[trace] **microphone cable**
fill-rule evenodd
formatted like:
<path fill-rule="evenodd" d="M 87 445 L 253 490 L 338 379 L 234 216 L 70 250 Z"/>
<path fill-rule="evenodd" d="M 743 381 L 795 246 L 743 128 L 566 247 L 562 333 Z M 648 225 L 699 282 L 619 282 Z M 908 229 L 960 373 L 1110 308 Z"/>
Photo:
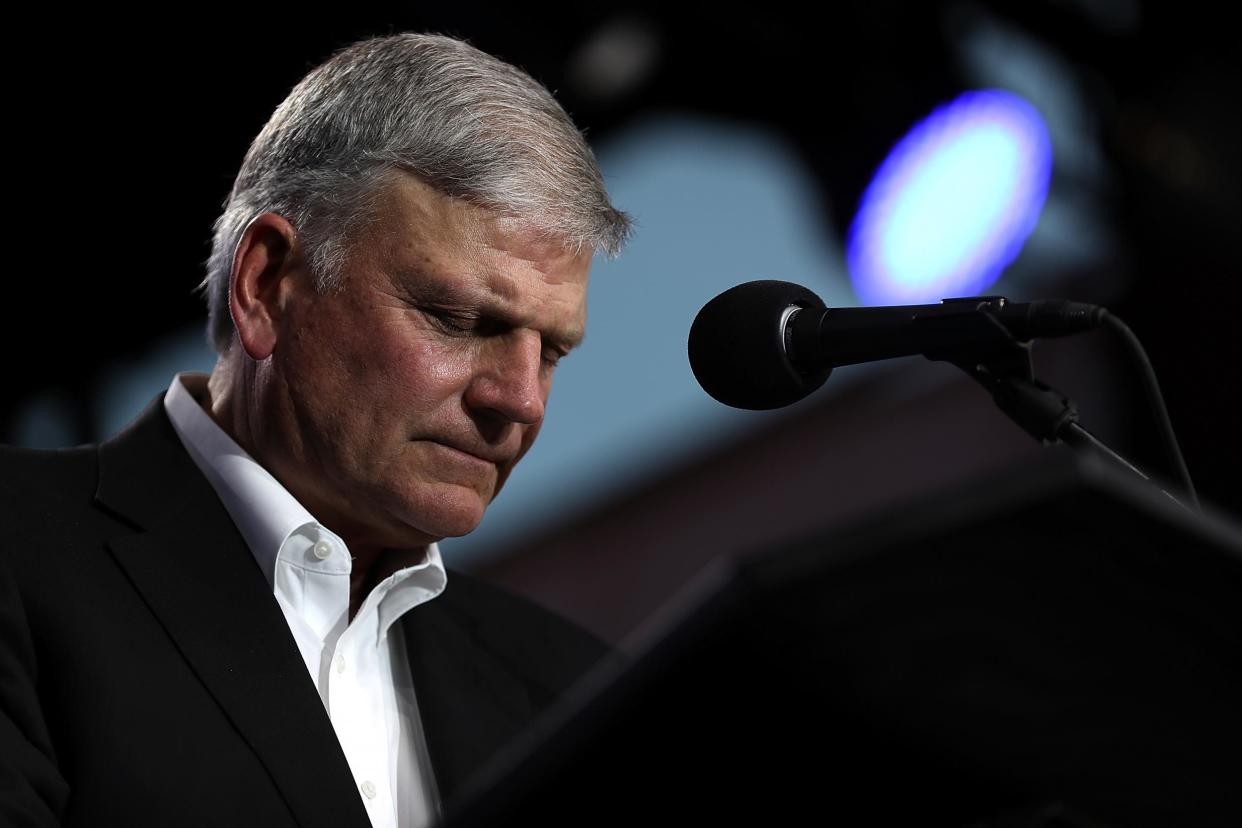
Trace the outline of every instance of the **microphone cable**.
<path fill-rule="evenodd" d="M 1178 443 L 1154 369 L 1145 350 L 1137 336 L 1120 318 L 1102 308 L 1101 323 L 1123 341 L 1131 358 L 1138 367 L 1148 405 L 1154 416 L 1164 454 L 1173 474 L 1177 478 L 1184 490 L 1189 502 L 1197 511 L 1200 507 L 1198 497 Z"/>

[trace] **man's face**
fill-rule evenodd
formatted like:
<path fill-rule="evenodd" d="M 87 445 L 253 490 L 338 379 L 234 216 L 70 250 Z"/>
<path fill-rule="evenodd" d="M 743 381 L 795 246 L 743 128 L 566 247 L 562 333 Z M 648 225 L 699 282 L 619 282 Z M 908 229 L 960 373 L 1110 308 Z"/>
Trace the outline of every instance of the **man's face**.
<path fill-rule="evenodd" d="M 470 532 L 540 430 L 556 361 L 580 341 L 585 325 L 589 252 L 575 255 L 496 215 L 439 194 L 411 176 L 398 175 L 381 197 L 376 221 L 355 239 L 339 292 L 316 294 L 304 270 L 288 284 L 274 351 L 257 372 L 268 416 L 254 427 L 272 451 L 263 457 L 268 467 L 329 528 L 384 546 L 411 546 Z"/>

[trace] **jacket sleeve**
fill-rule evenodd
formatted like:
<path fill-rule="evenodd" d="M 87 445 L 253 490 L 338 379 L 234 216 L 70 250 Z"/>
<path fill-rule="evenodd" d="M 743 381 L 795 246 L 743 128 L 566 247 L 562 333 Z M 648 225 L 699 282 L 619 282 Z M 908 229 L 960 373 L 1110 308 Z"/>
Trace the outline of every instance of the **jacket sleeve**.
<path fill-rule="evenodd" d="M 68 785 L 58 768 L 37 691 L 38 686 L 35 650 L 20 593 L 3 555 L 0 555 L 0 825 L 29 828 L 58 825 L 68 797 Z"/>

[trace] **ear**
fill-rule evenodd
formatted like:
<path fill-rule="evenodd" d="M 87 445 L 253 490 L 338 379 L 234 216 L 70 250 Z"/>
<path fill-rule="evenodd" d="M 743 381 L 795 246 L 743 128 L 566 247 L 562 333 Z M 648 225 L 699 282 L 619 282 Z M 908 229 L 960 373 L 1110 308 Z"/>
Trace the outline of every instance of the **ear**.
<path fill-rule="evenodd" d="M 289 294 L 296 286 L 300 268 L 297 252 L 297 233 L 289 222 L 280 215 L 268 212 L 255 217 L 246 228 L 235 250 L 230 278 L 229 304 L 230 310 L 239 339 L 246 353 L 256 361 L 266 359 L 274 351 L 282 326 L 283 314 Z"/>

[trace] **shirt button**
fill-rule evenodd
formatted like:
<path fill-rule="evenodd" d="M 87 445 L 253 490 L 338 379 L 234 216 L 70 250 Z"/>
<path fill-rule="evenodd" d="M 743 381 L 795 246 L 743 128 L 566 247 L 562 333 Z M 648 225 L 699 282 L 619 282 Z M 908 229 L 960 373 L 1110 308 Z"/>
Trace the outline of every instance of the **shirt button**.
<path fill-rule="evenodd" d="M 313 553 L 317 559 L 322 560 L 328 558 L 332 552 L 332 547 L 329 542 L 321 540 L 314 545 L 313 549 Z"/>
<path fill-rule="evenodd" d="M 335 666 L 338 673 L 343 673 L 345 669 L 346 665 L 345 658 L 341 655 L 337 655 L 335 661 Z"/>
<path fill-rule="evenodd" d="M 376 787 L 371 781 L 364 781 L 361 786 L 362 793 L 369 799 L 374 799 L 378 793 Z"/>

